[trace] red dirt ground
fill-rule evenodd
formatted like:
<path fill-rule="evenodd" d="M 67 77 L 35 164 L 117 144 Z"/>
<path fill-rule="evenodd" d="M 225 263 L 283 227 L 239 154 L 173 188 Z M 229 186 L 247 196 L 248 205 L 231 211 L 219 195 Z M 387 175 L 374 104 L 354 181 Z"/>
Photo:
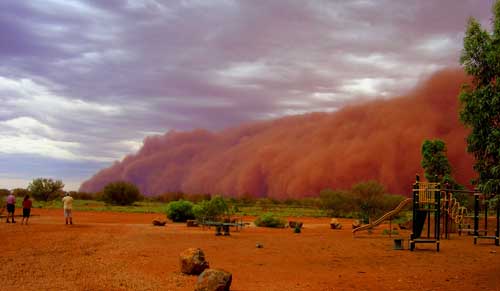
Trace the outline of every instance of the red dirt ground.
<path fill-rule="evenodd" d="M 190 247 L 199 247 L 204 250 L 211 267 L 224 269 L 233 273 L 232 291 L 255 290 L 476 290 L 500 290 L 500 247 L 496 247 L 490 240 L 480 241 L 479 245 L 473 245 L 472 237 L 452 235 L 451 240 L 442 240 L 440 253 L 436 253 L 434 245 L 417 245 L 416 252 L 393 250 L 393 240 L 381 234 L 382 226 L 371 235 L 365 232 L 352 236 L 349 220 L 340 220 L 346 227 L 342 230 L 330 230 L 329 219 L 300 218 L 305 223 L 301 234 L 294 234 L 291 229 L 272 229 L 249 227 L 240 232 L 232 232 L 230 237 L 216 237 L 213 230 L 197 228 L 188 228 L 183 224 L 168 223 L 166 227 L 153 227 L 151 221 L 156 214 L 133 214 L 102 212 L 75 212 L 75 225 L 67 226 L 63 224 L 62 210 L 51 210 L 33 209 L 33 213 L 41 216 L 32 218 L 30 225 L 0 223 L 0 290 L 193 290 L 196 277 L 180 274 L 178 256 L 181 251 Z M 262 243 L 264 248 L 256 248 L 256 243 Z M 403 231 L 402 236 L 408 238 L 408 233 Z"/>

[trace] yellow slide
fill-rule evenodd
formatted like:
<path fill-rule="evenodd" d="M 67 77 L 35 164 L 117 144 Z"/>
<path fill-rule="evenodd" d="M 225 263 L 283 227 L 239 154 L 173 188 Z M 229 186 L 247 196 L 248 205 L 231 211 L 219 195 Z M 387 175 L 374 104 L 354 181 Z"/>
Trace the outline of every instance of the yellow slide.
<path fill-rule="evenodd" d="M 401 201 L 397 207 L 383 215 L 383 216 L 369 224 L 364 225 L 359 227 L 352 230 L 352 233 L 354 233 L 361 230 L 366 230 L 374 227 L 380 224 L 384 221 L 399 213 L 405 206 L 412 202 L 413 198 L 408 198 L 402 201 Z"/>

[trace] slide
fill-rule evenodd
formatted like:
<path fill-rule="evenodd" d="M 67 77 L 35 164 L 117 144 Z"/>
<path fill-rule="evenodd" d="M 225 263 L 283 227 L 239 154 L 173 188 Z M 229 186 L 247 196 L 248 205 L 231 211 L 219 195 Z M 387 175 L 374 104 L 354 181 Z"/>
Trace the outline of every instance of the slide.
<path fill-rule="evenodd" d="M 369 224 L 364 225 L 352 230 L 353 234 L 354 233 L 361 230 L 366 230 L 374 227 L 380 224 L 384 221 L 399 213 L 405 206 L 412 202 L 413 198 L 408 198 L 402 201 L 401 201 L 397 207 L 383 215 L 383 216 Z"/>

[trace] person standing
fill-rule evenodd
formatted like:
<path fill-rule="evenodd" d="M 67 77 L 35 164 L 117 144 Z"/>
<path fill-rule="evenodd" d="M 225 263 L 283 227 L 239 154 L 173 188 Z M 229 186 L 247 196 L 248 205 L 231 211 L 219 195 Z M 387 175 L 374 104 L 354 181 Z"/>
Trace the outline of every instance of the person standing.
<path fill-rule="evenodd" d="M 21 224 L 25 223 L 27 226 L 29 219 L 32 206 L 32 201 L 29 196 L 30 195 L 26 195 L 24 198 L 23 203 L 23 216 Z"/>
<path fill-rule="evenodd" d="M 64 211 L 64 215 L 66 224 L 73 224 L 72 219 L 72 210 L 73 198 L 71 197 L 69 192 L 67 192 L 65 197 L 62 198 L 63 205 Z"/>
<path fill-rule="evenodd" d="M 10 217 L 12 217 L 12 223 L 16 223 L 14 218 L 15 206 L 16 201 L 15 197 L 11 192 L 7 197 L 6 201 L 7 205 L 6 204 L 7 212 L 7 223 L 10 223 L 9 218 Z"/>

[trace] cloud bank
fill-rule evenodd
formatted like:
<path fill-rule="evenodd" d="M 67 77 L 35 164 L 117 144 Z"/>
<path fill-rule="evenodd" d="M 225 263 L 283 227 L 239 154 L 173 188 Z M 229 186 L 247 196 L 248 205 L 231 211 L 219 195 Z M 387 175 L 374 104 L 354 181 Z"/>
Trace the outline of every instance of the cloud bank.
<path fill-rule="evenodd" d="M 217 193 L 238 197 L 246 193 L 260 197 L 293 198 L 316 195 L 324 188 L 345 189 L 358 182 L 374 179 L 384 184 L 389 192 L 408 195 L 416 173 L 422 173 L 420 148 L 424 139 L 442 138 L 448 145 L 448 155 L 458 181 L 467 184 L 473 176 L 472 159 L 466 152 L 465 137 L 467 132 L 458 120 L 458 96 L 460 85 L 467 81 L 462 72 L 457 70 L 446 70 L 436 74 L 405 96 L 388 100 L 381 100 L 349 106 L 335 113 L 312 113 L 247 124 L 238 127 L 216 132 L 197 130 L 182 132 L 172 131 L 164 135 L 145 138 L 143 147 L 136 153 L 101 171 L 80 186 L 82 191 L 99 191 L 109 182 L 123 180 L 135 183 L 145 194 L 159 194 L 171 191 L 181 191 L 187 193 Z"/>

